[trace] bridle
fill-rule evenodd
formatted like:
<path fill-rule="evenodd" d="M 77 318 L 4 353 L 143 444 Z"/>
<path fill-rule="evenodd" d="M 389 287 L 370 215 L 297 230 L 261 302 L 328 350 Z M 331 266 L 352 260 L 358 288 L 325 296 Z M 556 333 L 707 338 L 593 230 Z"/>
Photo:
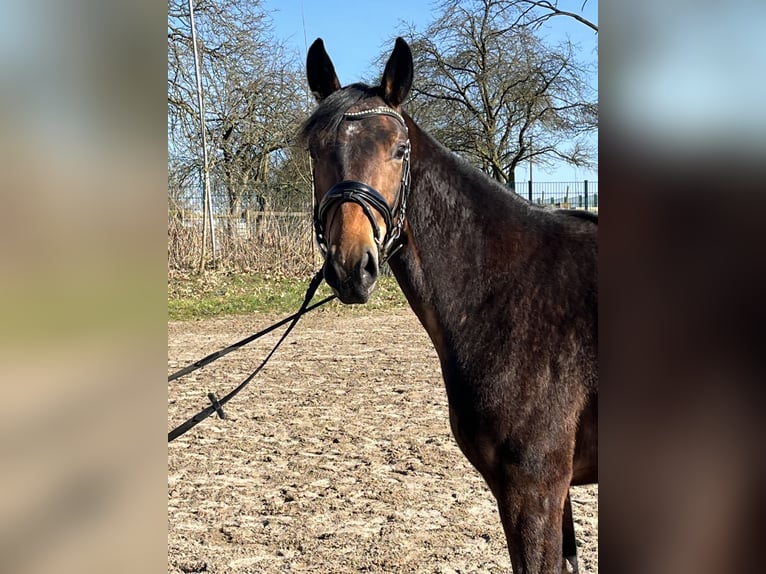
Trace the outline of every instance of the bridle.
<path fill-rule="evenodd" d="M 410 142 L 408 137 L 405 144 L 406 148 L 402 160 L 402 171 L 399 188 L 394 203 L 394 207 L 390 207 L 385 199 L 377 190 L 365 183 L 351 180 L 342 181 L 331 187 L 314 210 L 314 224 L 316 239 L 322 255 L 326 256 L 328 248 L 325 232 L 325 217 L 332 207 L 349 202 L 359 205 L 370 222 L 380 262 L 387 260 L 402 246 L 401 235 L 406 215 L 406 203 L 410 182 Z M 393 109 L 386 107 L 378 107 L 356 112 L 346 112 L 342 119 L 351 121 L 363 119 L 374 116 L 387 115 L 397 119 L 408 133 L 404 118 Z M 380 228 L 374 215 L 373 210 L 378 212 L 384 219 L 386 227 L 386 234 L 381 238 Z"/>

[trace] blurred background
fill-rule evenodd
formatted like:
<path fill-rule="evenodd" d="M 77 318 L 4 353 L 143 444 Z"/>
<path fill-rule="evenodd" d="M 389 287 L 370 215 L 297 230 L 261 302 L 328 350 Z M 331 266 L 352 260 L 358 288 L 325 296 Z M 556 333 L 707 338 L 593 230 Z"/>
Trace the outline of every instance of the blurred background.
<path fill-rule="evenodd" d="M 3 3 L 0 9 L 0 191 L 0 379 L 5 404 L 0 422 L 0 569 L 4 572 L 151 572 L 163 570 L 165 517 L 163 490 L 165 451 L 165 236 L 164 204 L 166 141 L 165 135 L 163 6 L 152 2 L 35 1 Z"/>

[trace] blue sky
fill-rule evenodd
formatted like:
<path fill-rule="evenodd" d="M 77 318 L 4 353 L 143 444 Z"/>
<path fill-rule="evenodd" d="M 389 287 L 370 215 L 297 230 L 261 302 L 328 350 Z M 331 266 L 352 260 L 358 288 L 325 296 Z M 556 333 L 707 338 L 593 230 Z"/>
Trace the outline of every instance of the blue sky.
<path fill-rule="evenodd" d="M 263 0 L 262 5 L 271 14 L 275 35 L 283 40 L 305 60 L 306 48 L 318 37 L 322 37 L 335 66 L 337 74 L 342 85 L 376 76 L 383 71 L 373 69 L 374 60 L 382 51 L 393 49 L 392 39 L 403 27 L 403 22 L 415 25 L 421 31 L 436 18 L 435 2 L 417 0 Z M 550 20 L 551 25 L 544 31 L 552 40 L 568 35 L 573 42 L 581 46 L 583 58 L 597 61 L 597 36 L 591 29 L 569 18 L 558 17 Z M 577 169 L 563 164 L 548 174 L 537 167 L 533 167 L 533 180 L 538 181 L 565 181 L 598 180 L 597 173 L 589 170 Z M 598 24 L 597 1 L 588 0 L 583 15 L 594 23 Z M 583 0 L 561 0 L 560 8 L 578 12 Z M 516 173 L 516 181 L 526 181 L 528 177 L 528 165 L 523 165 Z M 595 77 L 592 85 L 598 86 Z"/>

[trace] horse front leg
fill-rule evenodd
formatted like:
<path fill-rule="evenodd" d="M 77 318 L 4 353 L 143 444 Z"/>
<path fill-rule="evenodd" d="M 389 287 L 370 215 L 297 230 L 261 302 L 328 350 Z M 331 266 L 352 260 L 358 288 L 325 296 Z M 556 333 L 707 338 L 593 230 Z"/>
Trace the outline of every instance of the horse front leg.
<path fill-rule="evenodd" d="M 573 516 L 569 490 L 568 488 L 564 506 L 562 521 L 562 544 L 563 556 L 567 570 L 572 574 L 578 574 L 579 570 L 577 556 L 576 540 L 575 536 Z"/>
<path fill-rule="evenodd" d="M 554 574 L 571 573 L 576 566 L 576 557 L 572 566 L 568 560 L 575 556 L 573 521 L 565 520 L 568 497 L 569 477 L 561 477 L 555 481 L 538 479 L 525 473 L 515 472 L 515 476 L 505 482 L 496 495 L 500 515 L 505 533 L 514 574 Z M 569 514 L 571 518 L 571 506 Z"/>
<path fill-rule="evenodd" d="M 573 521 L 568 491 L 572 475 L 572 466 L 564 461 L 572 461 L 571 448 L 558 457 L 549 457 L 558 461 L 558 465 L 536 474 L 525 473 L 520 469 L 538 466 L 534 464 L 524 465 L 503 460 L 501 443 L 477 431 L 476 424 L 465 424 L 454 408 L 450 406 L 450 422 L 454 436 L 463 453 L 484 478 L 496 498 L 515 574 L 524 572 L 539 573 L 578 573 Z M 528 451 L 521 459 L 532 456 Z"/>

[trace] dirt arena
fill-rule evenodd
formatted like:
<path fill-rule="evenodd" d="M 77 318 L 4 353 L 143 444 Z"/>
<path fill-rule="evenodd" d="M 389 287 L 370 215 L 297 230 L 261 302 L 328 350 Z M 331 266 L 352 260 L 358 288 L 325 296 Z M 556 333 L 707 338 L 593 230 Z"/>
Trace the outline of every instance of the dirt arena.
<path fill-rule="evenodd" d="M 449 429 L 446 398 L 435 351 L 410 310 L 374 311 L 360 307 L 350 311 L 318 310 L 306 316 L 260 375 L 225 408 L 228 419 L 209 418 L 168 446 L 168 573 L 254 573 L 269 572 L 480 573 L 510 572 L 510 563 L 494 499 L 485 484 L 458 449 Z M 208 390 L 223 396 L 257 366 L 276 339 L 274 333 L 168 386 L 168 430 L 205 406 Z M 169 373 L 274 322 L 275 316 L 253 315 L 168 324 L 168 365 Z M 579 487 L 572 490 L 581 572 L 597 573 L 598 487 Z"/>

